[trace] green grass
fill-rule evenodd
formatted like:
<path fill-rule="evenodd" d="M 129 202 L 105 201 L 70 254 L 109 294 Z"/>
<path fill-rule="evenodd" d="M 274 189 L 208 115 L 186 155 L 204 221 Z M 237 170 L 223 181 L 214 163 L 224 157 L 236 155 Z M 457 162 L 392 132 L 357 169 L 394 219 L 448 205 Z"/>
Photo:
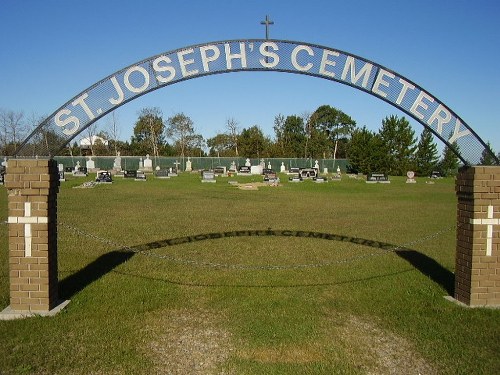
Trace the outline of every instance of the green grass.
<path fill-rule="evenodd" d="M 407 185 L 404 178 L 393 178 L 390 185 L 372 185 L 351 179 L 324 184 L 287 182 L 285 176 L 281 187 L 262 187 L 257 191 L 245 191 L 229 185 L 223 177 L 215 184 L 202 184 L 198 175 L 181 174 L 178 178 L 140 182 L 121 180 L 91 189 L 72 189 L 84 181 L 75 178 L 61 184 L 58 200 L 60 296 L 72 300 L 65 310 L 54 317 L 0 322 L 0 374 L 100 374 L 201 373 L 260 374 L 348 374 L 387 373 L 392 366 L 402 373 L 415 369 L 425 373 L 454 374 L 500 374 L 500 310 L 466 309 L 444 300 L 453 284 L 456 204 L 453 179 L 442 179 L 431 185 L 420 178 L 417 184 Z M 8 305 L 7 225 L 0 224 L 0 309 Z M 0 221 L 7 218 L 7 191 L 0 186 Z M 376 244 L 404 245 L 407 252 L 388 251 Z M 203 350 L 220 354 L 209 367 Z M 323 238 L 307 237 L 310 232 L 320 233 Z M 254 176 L 239 181 L 261 181 Z M 426 237 L 441 231 L 434 239 Z"/>

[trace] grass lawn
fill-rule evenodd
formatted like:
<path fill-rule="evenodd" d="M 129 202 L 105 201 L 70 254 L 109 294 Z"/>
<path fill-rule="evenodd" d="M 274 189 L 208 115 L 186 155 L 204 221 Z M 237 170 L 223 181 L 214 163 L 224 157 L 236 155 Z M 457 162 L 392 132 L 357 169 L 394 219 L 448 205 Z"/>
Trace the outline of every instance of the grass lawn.
<path fill-rule="evenodd" d="M 174 179 L 140 182 L 118 179 L 111 185 L 101 185 L 91 189 L 72 188 L 93 177 L 63 181 L 58 199 L 59 296 L 72 301 L 58 316 L 0 322 L 0 374 L 412 374 L 500 374 L 500 310 L 462 308 L 442 298 L 453 292 L 454 275 L 456 199 L 453 179 L 442 179 L 431 185 L 419 178 L 417 184 L 405 184 L 405 178 L 392 178 L 392 184 L 371 184 L 344 177 L 343 181 L 318 184 L 309 181 L 290 183 L 282 175 L 282 186 L 245 190 L 230 185 L 227 178 L 218 178 L 217 184 L 201 183 L 198 174 L 182 174 Z M 7 224 L 7 191 L 0 185 L 0 310 L 9 305 Z M 235 177 L 241 182 L 260 181 L 260 177 Z"/>

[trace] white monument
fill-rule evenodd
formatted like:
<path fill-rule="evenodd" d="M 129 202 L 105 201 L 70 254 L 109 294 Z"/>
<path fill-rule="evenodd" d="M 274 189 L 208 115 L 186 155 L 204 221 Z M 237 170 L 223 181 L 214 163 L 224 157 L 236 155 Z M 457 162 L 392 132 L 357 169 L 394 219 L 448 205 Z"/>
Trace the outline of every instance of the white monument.
<path fill-rule="evenodd" d="M 251 162 L 249 158 L 247 158 L 245 164 L 246 165 L 244 166 L 251 167 Z"/>
<path fill-rule="evenodd" d="M 144 170 L 147 171 L 151 171 L 153 170 L 152 165 L 152 161 L 149 154 L 147 154 L 146 157 L 146 159 L 144 159 L 143 166 Z"/>
<path fill-rule="evenodd" d="M 88 156 L 88 158 L 86 162 L 86 168 L 89 170 L 95 169 L 95 163 L 91 156 Z"/>
<path fill-rule="evenodd" d="M 282 162 L 280 167 L 280 171 L 281 173 L 285 173 L 286 172 L 286 168 L 284 164 L 284 162 Z"/>
<path fill-rule="evenodd" d="M 115 157 L 114 162 L 113 169 L 117 171 L 121 171 L 121 158 L 119 150 L 117 153 L 116 159 Z"/>
<path fill-rule="evenodd" d="M 186 162 L 186 166 L 185 171 L 187 172 L 191 172 L 192 170 L 192 161 L 191 163 L 190 158 L 189 156 Z"/>

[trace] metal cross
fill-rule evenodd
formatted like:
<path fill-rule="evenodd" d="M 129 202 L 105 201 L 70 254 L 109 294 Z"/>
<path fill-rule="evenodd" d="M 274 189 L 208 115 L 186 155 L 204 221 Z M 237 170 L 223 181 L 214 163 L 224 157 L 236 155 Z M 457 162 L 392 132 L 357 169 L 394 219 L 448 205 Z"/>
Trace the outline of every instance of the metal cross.
<path fill-rule="evenodd" d="M 500 225 L 500 219 L 493 219 L 493 206 L 489 204 L 488 208 L 487 219 L 470 219 L 470 223 L 474 225 L 487 225 L 487 238 L 486 255 L 491 257 L 492 253 L 492 249 L 493 227 L 495 225 Z"/>
<path fill-rule="evenodd" d="M 24 202 L 24 217 L 8 217 L 8 224 L 24 224 L 25 252 L 25 257 L 31 257 L 32 243 L 32 237 L 31 224 L 48 223 L 48 217 L 41 217 L 31 216 L 31 202 Z"/>
<path fill-rule="evenodd" d="M 266 17 L 265 21 L 261 21 L 261 24 L 264 25 L 265 25 L 266 31 L 266 39 L 269 39 L 269 26 L 274 24 L 274 22 L 270 20 L 268 15 L 266 15 Z"/>

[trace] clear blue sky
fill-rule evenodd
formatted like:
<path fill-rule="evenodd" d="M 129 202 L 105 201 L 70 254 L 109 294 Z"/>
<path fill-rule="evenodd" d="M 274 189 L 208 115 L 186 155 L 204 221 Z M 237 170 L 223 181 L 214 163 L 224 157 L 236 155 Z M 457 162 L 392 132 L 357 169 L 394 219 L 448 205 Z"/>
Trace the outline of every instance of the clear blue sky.
<path fill-rule="evenodd" d="M 490 141 L 495 152 L 500 151 L 500 76 L 498 68 L 500 57 L 500 4 L 499 0 L 341 1 L 324 0 L 296 1 L 198 1 L 59 0 L 0 0 L 0 108 L 41 116 L 50 114 L 83 90 L 116 71 L 148 57 L 189 45 L 229 39 L 265 38 L 265 29 L 260 23 L 268 14 L 275 24 L 270 28 L 270 38 L 314 43 L 364 57 L 397 72 L 421 86 L 456 112 L 486 141 Z M 328 104 L 342 110 L 353 117 L 358 124 L 377 131 L 384 117 L 394 114 L 404 116 L 402 112 L 372 96 L 341 84 L 317 78 L 292 74 L 264 72 L 241 72 L 193 79 L 163 88 L 133 101 L 117 110 L 121 140 L 129 140 L 138 111 L 145 107 L 160 107 L 165 118 L 182 111 L 193 120 L 197 131 L 207 138 L 225 130 L 226 120 L 231 117 L 237 120 L 241 129 L 258 124 L 267 135 L 273 136 L 273 121 L 276 114 L 299 115 L 306 111 L 312 112 L 321 104 Z M 411 120 L 418 135 L 423 127 Z"/>

